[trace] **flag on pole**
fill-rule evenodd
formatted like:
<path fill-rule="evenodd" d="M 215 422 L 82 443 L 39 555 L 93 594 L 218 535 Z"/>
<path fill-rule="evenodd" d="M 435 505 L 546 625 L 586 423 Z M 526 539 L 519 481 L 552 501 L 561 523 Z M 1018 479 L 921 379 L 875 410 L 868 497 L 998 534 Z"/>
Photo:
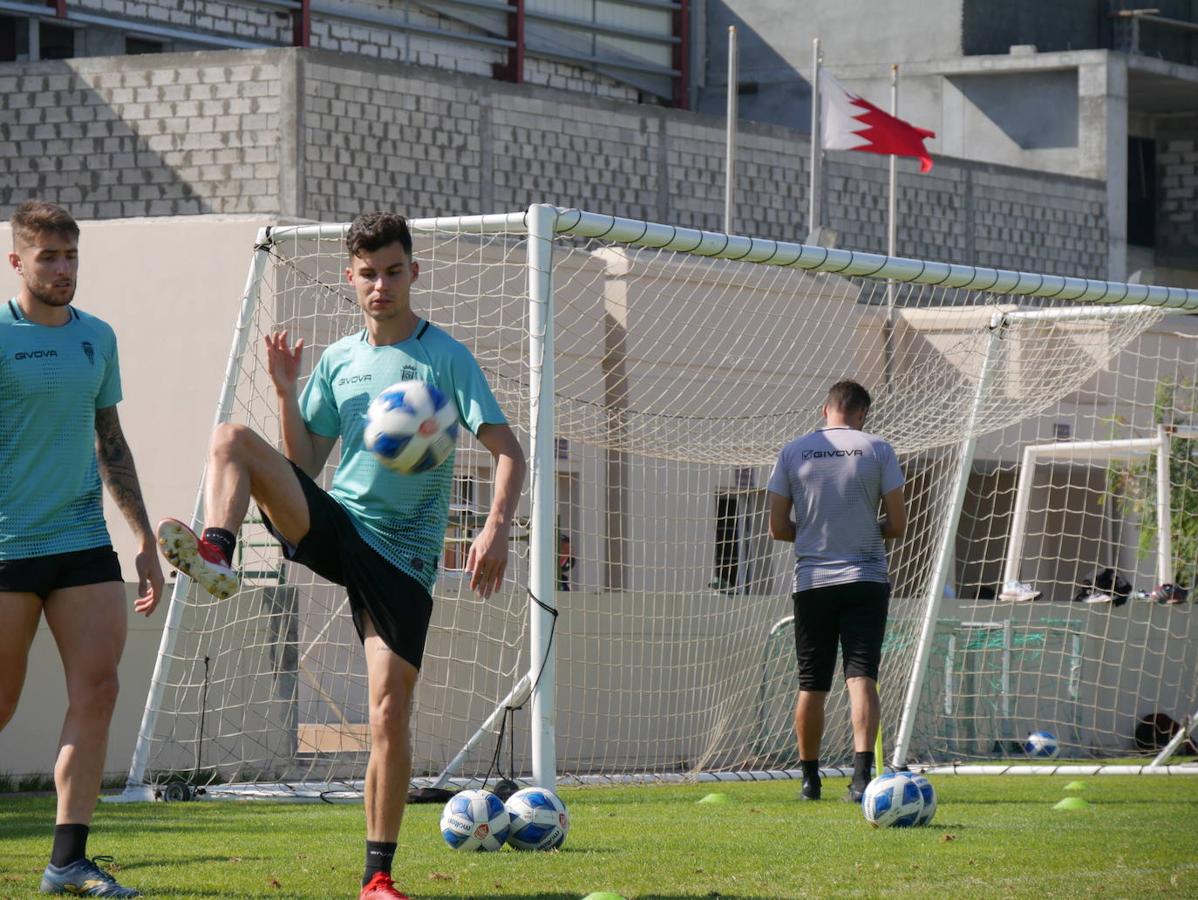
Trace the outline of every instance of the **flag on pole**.
<path fill-rule="evenodd" d="M 873 104 L 848 90 L 825 71 L 819 73 L 819 89 L 822 112 L 821 135 L 824 149 L 853 150 L 887 155 L 910 156 L 920 159 L 920 171 L 926 173 L 932 169 L 932 160 L 923 142 L 936 136 L 933 131 L 917 127 L 882 110 Z"/>

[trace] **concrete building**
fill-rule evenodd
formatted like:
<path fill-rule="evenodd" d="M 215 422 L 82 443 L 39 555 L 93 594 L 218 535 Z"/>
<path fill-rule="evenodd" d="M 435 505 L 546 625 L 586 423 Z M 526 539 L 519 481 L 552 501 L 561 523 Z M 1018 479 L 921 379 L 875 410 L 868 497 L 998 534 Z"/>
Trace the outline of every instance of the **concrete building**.
<path fill-rule="evenodd" d="M 810 124 L 812 40 L 820 37 L 825 68 L 843 84 L 888 109 L 891 64 L 900 68 L 900 116 L 938 133 L 928 147 L 938 155 L 1097 180 L 1103 186 L 1108 260 L 1107 277 L 1192 285 L 1198 277 L 1198 25 L 1193 4 L 1179 0 L 1151 4 L 1073 0 L 1052 3 L 945 0 L 912 5 L 807 1 L 792 3 L 729 0 L 708 4 L 706 82 L 698 90 L 697 110 L 717 115 L 726 104 L 726 27 L 737 27 L 741 59 L 739 108 L 742 118 L 806 130 Z"/>
<path fill-rule="evenodd" d="M 827 67 L 849 85 L 881 100 L 891 61 L 903 65 L 903 114 L 938 131 L 936 171 L 919 178 L 902 162 L 899 254 L 1092 277 L 1131 276 L 1180 284 L 1194 256 L 1193 149 L 1195 78 L 1190 37 L 1161 44 L 1161 35 L 1189 35 L 1140 16 L 1139 54 L 1115 48 L 1116 19 L 1099 29 L 1093 3 L 1073 3 L 1071 17 L 959 0 L 898 12 L 870 12 L 876 38 L 861 35 L 859 4 L 793 3 L 579 0 L 525 3 L 523 17 L 487 4 L 409 0 L 213 0 L 184 4 L 166 0 L 59 0 L 52 2 L 0 3 L 0 123 L 0 213 L 31 193 L 62 200 L 85 218 L 218 212 L 317 218 L 352 216 L 362 197 L 330 197 L 330 187 L 358 178 L 375 181 L 372 202 L 397 205 L 417 215 L 520 207 L 532 197 L 705 228 L 723 228 L 725 26 L 738 23 L 742 45 L 740 146 L 734 231 L 792 239 L 807 236 L 810 39 L 822 31 Z M 865 153 L 830 153 L 825 170 L 825 221 L 848 247 L 885 250 L 885 161 Z M 384 165 L 371 142 L 380 138 L 391 148 Z"/>

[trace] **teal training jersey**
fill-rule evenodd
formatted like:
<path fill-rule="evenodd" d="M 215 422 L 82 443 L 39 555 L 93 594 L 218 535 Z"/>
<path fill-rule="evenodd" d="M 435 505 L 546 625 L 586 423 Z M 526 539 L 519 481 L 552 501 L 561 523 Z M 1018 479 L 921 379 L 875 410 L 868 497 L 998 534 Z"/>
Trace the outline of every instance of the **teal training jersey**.
<path fill-rule="evenodd" d="M 102 490 L 95 449 L 95 410 L 110 407 L 122 400 L 116 339 L 110 326 L 98 318 L 69 306 L 71 317 L 65 325 L 53 327 L 28 322 L 15 299 L 0 305 L 0 473 L 0 559 L 11 560 L 90 549 L 112 543 L 103 516 Z"/>
<path fill-rule="evenodd" d="M 429 322 L 421 321 L 410 338 L 394 345 L 376 346 L 369 342 L 366 330 L 335 342 L 324 351 L 300 396 L 300 409 L 310 431 L 321 436 L 341 439 L 341 454 L 329 493 L 346 509 L 364 540 L 387 560 L 430 590 L 434 583 L 446 530 L 455 454 L 427 473 L 401 474 L 384 467 L 363 444 L 365 413 L 374 397 L 392 384 L 413 379 L 435 384 L 457 406 L 459 421 L 475 435 L 481 425 L 507 423 L 474 357 L 466 347 Z"/>

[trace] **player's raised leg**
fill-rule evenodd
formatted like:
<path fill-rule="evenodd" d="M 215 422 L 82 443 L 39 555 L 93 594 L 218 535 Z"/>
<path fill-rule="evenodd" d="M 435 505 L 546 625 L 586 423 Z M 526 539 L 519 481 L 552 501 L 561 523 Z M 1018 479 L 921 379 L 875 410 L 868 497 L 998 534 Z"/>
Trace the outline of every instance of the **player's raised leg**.
<path fill-rule="evenodd" d="M 371 750 L 366 772 L 365 801 L 367 832 L 366 866 L 360 900 L 390 900 L 405 896 L 395 889 L 391 879 L 391 865 L 406 804 L 412 767 L 410 718 L 413 695 L 418 676 L 417 668 L 388 647 L 366 616 L 364 647 L 368 673 Z"/>
<path fill-rule="evenodd" d="M 238 577 L 232 563 L 238 533 L 252 498 L 271 519 L 277 533 L 294 546 L 307 534 L 310 524 L 308 508 L 302 488 L 288 460 L 254 431 L 240 424 L 224 423 L 216 429 L 210 445 L 205 491 L 206 527 L 199 536 L 180 520 L 166 518 L 159 523 L 157 534 L 163 554 L 172 565 L 196 581 L 216 598 L 225 599 L 238 590 Z"/>
<path fill-rule="evenodd" d="M 87 839 L 103 773 L 110 724 L 118 693 L 118 666 L 125 644 L 127 614 L 124 584 L 119 581 L 57 589 L 45 601 L 45 614 L 63 662 L 68 701 L 55 768 L 57 807 L 54 848 L 41 882 L 41 892 L 107 897 L 136 897 L 140 892 L 122 886 L 85 855 Z"/>

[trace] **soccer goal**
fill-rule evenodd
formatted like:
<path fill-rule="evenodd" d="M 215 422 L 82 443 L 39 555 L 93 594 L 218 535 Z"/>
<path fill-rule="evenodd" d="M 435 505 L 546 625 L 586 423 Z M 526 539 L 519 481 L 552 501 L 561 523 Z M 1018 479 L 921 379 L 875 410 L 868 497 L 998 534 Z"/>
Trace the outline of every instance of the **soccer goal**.
<path fill-rule="evenodd" d="M 764 485 L 781 444 L 817 426 L 826 387 L 846 376 L 868 385 L 875 399 L 868 426 L 897 447 L 908 479 L 909 534 L 890 551 L 894 596 L 881 680 L 886 741 L 897 763 L 1005 758 L 1025 728 L 1057 729 L 1065 754 L 1094 759 L 1132 755 L 1136 698 L 1181 720 L 1198 705 L 1196 627 L 1189 606 L 1137 602 L 1115 611 L 1075 605 L 1061 592 L 1091 566 L 1115 557 L 1126 567 L 1156 540 L 1144 485 L 1156 475 L 1133 462 L 1070 458 L 1037 482 L 1027 508 L 1021 559 L 1039 585 L 1059 588 L 1046 603 L 1008 604 L 995 599 L 1022 451 L 1065 422 L 1075 440 L 1129 440 L 1190 419 L 1196 354 L 1196 292 L 959 266 L 714 233 L 537 204 L 520 213 L 415 220 L 415 310 L 471 347 L 529 454 L 530 467 L 503 591 L 481 602 L 462 574 L 467 548 L 491 501 L 490 456 L 467 436 L 458 447 L 450 521 L 413 720 L 416 778 L 423 784 L 477 782 L 500 774 L 548 784 L 564 779 L 784 778 L 794 762 L 790 711 L 797 682 L 787 628 L 791 551 L 766 535 Z M 181 578 L 176 582 L 129 777 L 128 798 L 150 796 L 178 784 L 214 795 L 244 784 L 264 795 L 336 798 L 359 792 L 369 745 L 364 664 L 343 594 L 289 562 L 252 518 L 238 544 L 243 590 L 218 602 Z M 343 224 L 268 228 L 258 237 L 215 420 L 238 420 L 279 441 L 273 388 L 258 350 L 265 333 L 286 328 L 316 353 L 362 324 L 344 282 Z M 829 700 L 825 758 L 832 765 L 852 758 L 847 698 L 839 688 Z M 1173 451 L 1173 512 L 1192 508 L 1193 459 Z M 1174 570 L 1192 579 L 1191 539 L 1173 527 Z M 1153 391 L 1172 384 L 1167 405 Z"/>

